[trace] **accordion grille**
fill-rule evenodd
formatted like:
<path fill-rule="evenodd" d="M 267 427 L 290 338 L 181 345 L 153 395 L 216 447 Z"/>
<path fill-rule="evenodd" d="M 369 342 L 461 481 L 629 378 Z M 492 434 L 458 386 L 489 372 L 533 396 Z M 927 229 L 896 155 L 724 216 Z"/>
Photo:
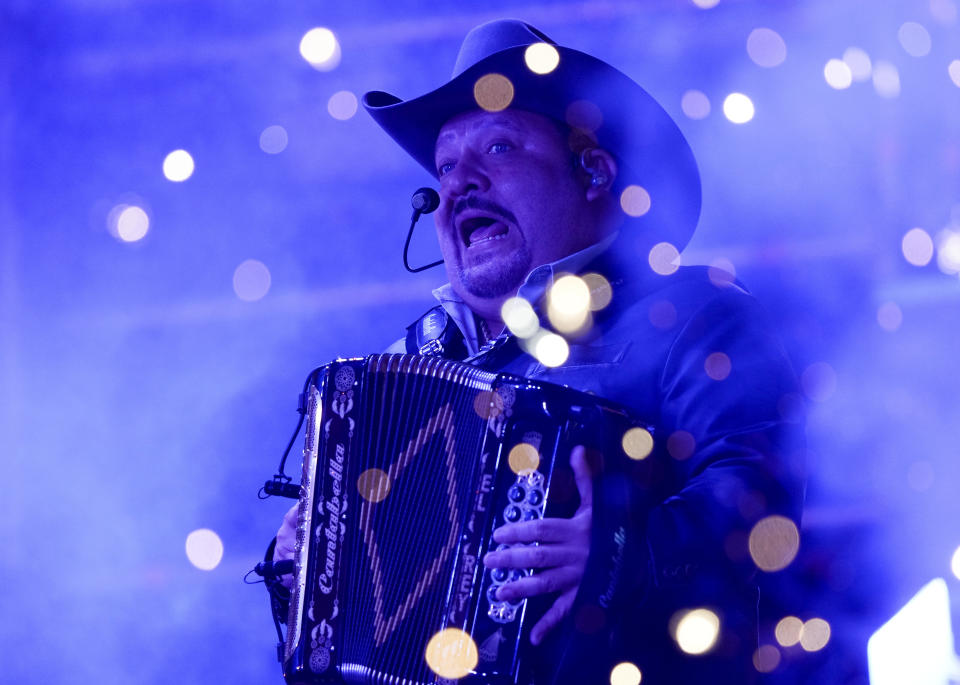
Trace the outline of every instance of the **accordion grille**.
<path fill-rule="evenodd" d="M 373 420 L 363 432 L 356 454 L 361 456 L 356 482 L 362 482 L 364 473 L 386 474 L 366 481 L 376 481 L 378 486 L 359 493 L 353 544 L 345 546 L 346 568 L 355 570 L 344 578 L 343 596 L 350 604 L 350 615 L 345 623 L 342 662 L 363 664 L 374 672 L 388 673 L 419 683 L 433 679 L 423 659 L 426 643 L 437 630 L 450 597 L 458 542 L 476 482 L 475 469 L 487 425 L 474 408 L 478 392 L 489 389 L 489 374 L 445 361 L 422 357 L 380 356 L 369 360 L 362 401 L 367 415 Z"/>
<path fill-rule="evenodd" d="M 303 646 L 302 672 L 288 674 L 297 682 L 421 683 L 436 682 L 423 657 L 428 640 L 445 625 L 452 596 L 462 535 L 476 498 L 479 458 L 488 436 L 488 410 L 495 375 L 447 360 L 408 355 L 377 355 L 361 360 L 339 361 L 327 366 L 308 433 L 317 437 L 315 447 L 308 441 L 304 467 L 305 498 L 301 502 L 302 546 L 297 550 L 304 569 L 297 583 L 288 634 L 287 657 Z M 339 678 L 328 670 L 335 663 Z"/>

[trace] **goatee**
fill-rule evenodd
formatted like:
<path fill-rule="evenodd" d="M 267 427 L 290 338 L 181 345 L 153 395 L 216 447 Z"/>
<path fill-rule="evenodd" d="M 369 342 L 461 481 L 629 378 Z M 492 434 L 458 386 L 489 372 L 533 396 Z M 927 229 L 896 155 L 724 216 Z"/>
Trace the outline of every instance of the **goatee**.
<path fill-rule="evenodd" d="M 461 265 L 459 272 L 460 281 L 465 290 L 477 298 L 496 298 L 516 291 L 529 272 L 532 257 L 525 243 L 507 256 L 491 259 L 481 263 L 465 267 Z"/>

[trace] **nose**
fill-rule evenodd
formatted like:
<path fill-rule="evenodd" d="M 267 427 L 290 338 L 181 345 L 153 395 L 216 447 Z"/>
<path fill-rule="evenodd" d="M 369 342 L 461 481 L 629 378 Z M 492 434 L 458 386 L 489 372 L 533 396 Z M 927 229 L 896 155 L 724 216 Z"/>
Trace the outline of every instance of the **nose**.
<path fill-rule="evenodd" d="M 490 186 L 490 181 L 483 167 L 481 159 L 471 151 L 466 151 L 457 162 L 455 166 L 441 178 L 441 194 L 446 202 L 451 202 L 460 197 L 475 191 L 487 191 Z"/>

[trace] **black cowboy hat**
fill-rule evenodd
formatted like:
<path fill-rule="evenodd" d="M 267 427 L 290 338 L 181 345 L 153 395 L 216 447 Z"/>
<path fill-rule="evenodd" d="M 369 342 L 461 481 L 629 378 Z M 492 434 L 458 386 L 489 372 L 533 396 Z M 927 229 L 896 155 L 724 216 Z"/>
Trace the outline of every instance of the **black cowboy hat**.
<path fill-rule="evenodd" d="M 650 194 L 650 210 L 635 220 L 649 244 L 666 240 L 681 251 L 692 235 L 699 216 L 701 200 L 700 177 L 691 149 L 675 122 L 649 94 L 626 75 L 602 61 L 579 51 L 559 45 L 535 28 L 519 20 L 495 20 L 473 28 L 464 39 L 450 81 L 425 95 L 406 101 L 383 91 L 366 92 L 362 103 L 377 123 L 434 177 L 438 176 L 434 161 L 435 142 L 443 124 L 458 113 L 479 108 L 500 109 L 504 106 L 539 113 L 585 132 L 616 157 L 620 165 L 617 188 L 638 184 Z M 543 43 L 553 46 L 560 61 L 547 73 L 538 73 L 526 65 L 525 54 L 529 46 Z M 491 91 L 495 102 L 484 102 L 483 90 Z"/>

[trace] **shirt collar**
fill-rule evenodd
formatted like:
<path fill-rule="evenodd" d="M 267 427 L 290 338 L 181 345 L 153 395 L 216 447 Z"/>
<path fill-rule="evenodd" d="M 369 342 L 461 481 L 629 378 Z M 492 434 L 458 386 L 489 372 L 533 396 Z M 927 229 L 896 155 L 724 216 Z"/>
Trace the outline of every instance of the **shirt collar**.
<path fill-rule="evenodd" d="M 577 273 L 611 245 L 619 234 L 615 232 L 602 240 L 579 251 L 550 263 L 539 266 L 532 270 L 518 289 L 517 295 L 525 299 L 535 306 L 553 283 L 557 275 L 565 273 Z M 470 309 L 454 291 L 450 284 L 446 283 L 431 292 L 445 310 L 454 320 L 463 334 L 470 355 L 477 354 L 481 343 L 475 317 Z"/>

